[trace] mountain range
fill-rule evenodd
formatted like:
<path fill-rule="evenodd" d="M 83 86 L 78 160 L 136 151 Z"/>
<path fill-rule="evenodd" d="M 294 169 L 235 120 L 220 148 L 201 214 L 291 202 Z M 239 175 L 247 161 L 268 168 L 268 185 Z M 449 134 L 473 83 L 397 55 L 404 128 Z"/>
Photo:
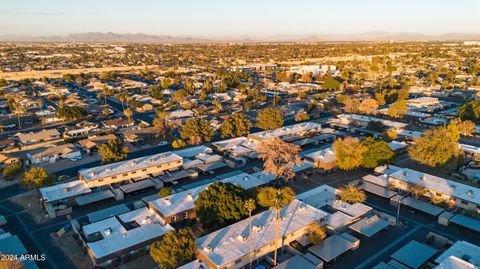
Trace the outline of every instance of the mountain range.
<path fill-rule="evenodd" d="M 151 35 L 139 33 L 133 34 L 124 34 L 108 32 L 104 33 L 97 32 L 79 33 L 64 35 L 40 36 L 4 35 L 0 35 L 0 41 L 44 42 L 78 42 L 113 43 L 117 42 L 122 43 L 200 43 L 233 42 L 250 43 L 259 42 L 311 42 L 334 41 L 432 41 L 453 41 L 480 40 L 480 34 L 458 33 L 448 33 L 437 35 L 429 35 L 417 33 L 410 33 L 406 32 L 394 33 L 378 31 L 355 34 L 323 34 L 301 35 L 284 35 L 262 36 L 214 37 L 207 38 L 203 37 L 191 37 L 160 35 Z"/>

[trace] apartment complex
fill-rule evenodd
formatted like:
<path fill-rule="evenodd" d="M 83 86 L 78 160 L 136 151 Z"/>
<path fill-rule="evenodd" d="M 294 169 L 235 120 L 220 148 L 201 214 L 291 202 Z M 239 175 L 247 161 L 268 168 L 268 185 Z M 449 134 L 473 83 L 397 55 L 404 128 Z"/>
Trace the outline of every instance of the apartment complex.
<path fill-rule="evenodd" d="M 114 163 L 100 166 L 79 171 L 79 179 L 84 181 L 91 188 L 104 186 L 110 184 L 120 183 L 125 181 L 146 179 L 152 176 L 162 175 L 167 171 L 179 170 L 183 163 L 183 158 L 171 152 L 165 152 L 153 155 Z"/>
<path fill-rule="evenodd" d="M 198 258 L 211 268 L 216 269 L 220 268 L 225 269 L 242 268 L 249 263 L 249 220 L 246 219 L 199 238 L 196 241 L 198 249 Z M 307 204 L 295 199 L 292 203 L 282 208 L 280 212 L 279 234 L 277 242 L 277 248 L 280 248 L 301 237 L 306 234 L 308 226 L 312 223 L 316 222 L 323 225 L 326 220 L 326 213 Z M 275 250 L 275 217 L 273 211 L 269 210 L 258 214 L 252 217 L 252 223 L 253 259 L 256 260 Z"/>
<path fill-rule="evenodd" d="M 313 122 L 303 122 L 305 123 L 300 123 L 288 126 L 286 126 L 272 130 L 268 130 L 250 134 L 248 137 L 255 140 L 260 141 L 269 141 L 276 138 L 286 141 L 290 141 L 298 139 L 300 137 L 304 136 L 309 133 L 317 133 L 321 131 L 321 125 L 317 123 Z"/>
<path fill-rule="evenodd" d="M 426 189 L 425 195 L 432 197 L 436 196 L 445 200 L 446 201 L 453 201 L 457 207 L 469 210 L 480 211 L 480 189 L 474 187 L 421 172 L 406 168 L 403 168 L 389 175 L 388 179 L 391 184 L 400 189 L 407 190 L 414 186 L 420 186 Z"/>

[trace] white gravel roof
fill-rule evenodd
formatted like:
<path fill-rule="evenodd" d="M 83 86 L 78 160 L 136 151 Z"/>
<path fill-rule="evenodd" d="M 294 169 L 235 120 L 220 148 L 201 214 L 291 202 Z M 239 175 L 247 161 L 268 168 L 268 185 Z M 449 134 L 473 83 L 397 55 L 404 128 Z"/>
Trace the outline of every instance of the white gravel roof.
<path fill-rule="evenodd" d="M 480 189 L 457 182 L 449 180 L 432 175 L 410 169 L 404 167 L 403 169 L 391 174 L 390 177 L 414 184 L 420 185 L 428 189 L 444 194 L 450 195 L 454 197 L 480 205 Z"/>
<path fill-rule="evenodd" d="M 181 166 L 183 159 L 179 156 L 171 152 L 164 152 L 158 154 L 142 157 L 110 164 L 99 166 L 87 169 L 80 170 L 79 173 L 84 179 L 88 181 L 111 176 L 130 172 L 160 165 L 162 164 L 180 161 L 179 167 Z"/>
<path fill-rule="evenodd" d="M 229 226 L 199 238 L 196 241 L 199 250 L 202 254 L 219 267 L 234 261 L 243 256 L 248 255 L 249 251 L 249 220 L 245 219 Z M 319 221 L 326 217 L 326 213 L 295 199 L 291 204 L 282 208 L 279 232 L 279 238 L 303 228 L 311 223 Z M 254 250 L 267 245 L 274 241 L 275 235 L 275 219 L 272 211 L 267 210 L 252 217 L 253 229 L 252 239 Z"/>
<path fill-rule="evenodd" d="M 74 181 L 68 182 L 56 185 L 45 187 L 39 189 L 42 196 L 45 202 L 50 202 L 64 199 L 77 196 L 83 194 L 90 193 L 91 190 L 84 181 L 80 180 L 76 180 Z"/>
<path fill-rule="evenodd" d="M 250 136 L 259 140 L 265 141 L 270 139 L 301 134 L 310 131 L 320 131 L 321 125 L 317 123 L 313 122 L 303 122 L 305 123 L 300 123 L 288 126 L 286 126 L 276 129 L 272 130 L 268 130 L 250 134 Z"/>

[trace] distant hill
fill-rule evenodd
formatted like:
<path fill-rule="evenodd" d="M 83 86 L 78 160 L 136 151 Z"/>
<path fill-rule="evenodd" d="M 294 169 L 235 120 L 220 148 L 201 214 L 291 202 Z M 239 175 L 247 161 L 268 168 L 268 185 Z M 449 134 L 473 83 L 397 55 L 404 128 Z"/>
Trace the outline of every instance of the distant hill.
<path fill-rule="evenodd" d="M 329 35 L 316 34 L 306 35 L 279 35 L 256 37 L 249 36 L 229 37 L 202 38 L 192 37 L 181 37 L 165 35 L 149 35 L 140 33 L 132 34 L 122 34 L 109 32 L 105 33 L 96 32 L 78 33 L 60 36 L 40 36 L 0 35 L 0 41 L 61 42 L 83 42 L 106 43 L 190 43 L 239 42 L 247 43 L 260 42 L 311 42 L 334 41 L 388 41 L 392 40 L 397 41 L 451 41 L 480 40 L 480 34 L 456 33 L 449 33 L 437 35 L 428 35 L 416 33 L 393 33 L 378 31 L 355 34 L 351 34 L 337 35 L 333 34 Z"/>

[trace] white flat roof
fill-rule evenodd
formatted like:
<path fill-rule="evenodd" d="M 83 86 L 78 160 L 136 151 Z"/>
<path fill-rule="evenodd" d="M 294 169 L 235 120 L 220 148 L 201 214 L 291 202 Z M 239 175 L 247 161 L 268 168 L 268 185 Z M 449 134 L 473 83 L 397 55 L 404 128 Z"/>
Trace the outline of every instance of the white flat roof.
<path fill-rule="evenodd" d="M 403 142 L 396 141 L 392 141 L 388 143 L 388 146 L 394 151 L 400 149 L 406 148 L 408 145 L 407 143 Z"/>
<path fill-rule="evenodd" d="M 113 234 L 102 240 L 87 244 L 94 256 L 98 259 L 117 252 L 127 248 L 156 238 L 161 236 L 170 231 L 175 229 L 168 224 L 164 226 L 158 223 L 152 223 L 150 224 L 146 224 L 123 233 L 117 233 Z"/>
<path fill-rule="evenodd" d="M 76 196 L 83 194 L 90 193 L 91 190 L 84 181 L 80 180 L 76 180 L 74 181 L 68 182 L 56 185 L 45 187 L 39 189 L 42 196 L 45 202 L 50 202 L 64 199 Z"/>
<path fill-rule="evenodd" d="M 234 261 L 241 257 L 248 255 L 249 251 L 249 220 L 245 219 L 241 221 L 219 230 L 199 238 L 196 241 L 198 249 L 202 254 L 219 267 Z M 281 213 L 281 219 L 279 227 L 279 238 L 303 228 L 311 223 L 319 221 L 326 217 L 326 213 L 295 199 L 292 203 L 282 208 Z M 255 250 L 269 244 L 275 240 L 275 216 L 271 210 L 267 210 L 252 217 L 253 231 L 252 238 L 254 251 Z"/>
<path fill-rule="evenodd" d="M 478 269 L 479 267 L 472 264 L 457 257 L 453 256 L 450 256 L 446 258 L 437 266 L 433 269 Z"/>
<path fill-rule="evenodd" d="M 457 241 L 441 255 L 434 261 L 437 263 L 442 263 L 446 259 L 451 256 L 453 256 L 464 260 L 473 265 L 480 267 L 480 246 L 475 245 L 471 243 L 464 241 Z"/>
<path fill-rule="evenodd" d="M 388 175 L 400 170 L 404 168 L 402 168 L 397 166 L 391 165 L 383 165 L 375 168 L 374 171 L 376 173 L 385 174 L 383 175 Z"/>
<path fill-rule="evenodd" d="M 363 219 L 349 226 L 349 228 L 368 237 L 370 237 L 379 232 L 390 225 L 387 221 L 381 219 L 376 215 L 373 216 L 369 218 Z"/>
<path fill-rule="evenodd" d="M 320 208 L 326 205 L 333 205 L 336 199 L 336 195 L 337 195 L 341 192 L 334 188 L 327 185 L 323 185 L 310 190 L 297 195 L 296 197 L 297 199 L 317 208 Z"/>
<path fill-rule="evenodd" d="M 82 228 L 85 235 L 88 236 L 97 232 L 100 232 L 104 238 L 106 238 L 116 233 L 122 233 L 126 232 L 126 230 L 116 217 L 113 217 L 106 219 L 93 223 L 85 225 Z"/>
<path fill-rule="evenodd" d="M 315 161 L 320 161 L 326 163 L 327 163 L 331 162 L 335 160 L 335 155 L 332 147 L 328 147 L 328 148 L 321 149 L 316 151 L 305 154 L 304 157 L 307 158 L 311 159 Z"/>
<path fill-rule="evenodd" d="M 336 117 L 339 119 L 350 121 L 350 120 L 359 121 L 365 122 L 376 121 L 382 122 L 385 126 L 396 129 L 400 129 L 405 128 L 408 124 L 396 121 L 394 121 L 378 118 L 355 114 L 341 114 Z"/>
<path fill-rule="evenodd" d="M 83 225 L 84 234 L 86 230 L 90 233 L 94 233 L 96 231 L 104 231 L 109 228 L 112 228 L 112 232 L 102 233 L 104 237 L 103 239 L 95 242 L 87 243 L 87 244 L 94 256 L 98 259 L 144 242 L 157 238 L 170 231 L 175 229 L 168 224 L 164 225 L 162 220 L 154 211 L 144 207 L 105 220 L 84 226 Z M 125 223 L 135 221 L 139 226 L 129 230 L 125 229 L 118 219 L 122 220 Z"/>
<path fill-rule="evenodd" d="M 363 177 L 363 179 L 364 181 L 372 183 L 383 187 L 387 187 L 388 183 L 389 183 L 388 178 L 388 176 L 384 174 L 384 175 L 377 176 L 370 174 Z"/>
<path fill-rule="evenodd" d="M 211 153 L 214 151 L 210 148 L 202 145 L 198 146 L 174 151 L 175 154 L 181 157 L 186 158 L 191 158 L 201 153 Z"/>
<path fill-rule="evenodd" d="M 353 217 L 358 217 L 362 216 L 366 214 L 372 210 L 372 207 L 366 205 L 361 203 L 356 202 L 358 203 L 351 204 L 344 202 L 340 200 L 338 200 L 333 203 L 333 208 L 349 215 Z"/>
<path fill-rule="evenodd" d="M 317 123 L 313 122 L 303 122 L 305 123 L 300 123 L 288 126 L 286 126 L 276 129 L 272 130 L 268 130 L 250 134 L 250 136 L 254 137 L 259 140 L 268 140 L 285 136 L 295 135 L 301 133 L 314 130 L 318 131 L 321 129 L 321 125 Z"/>
<path fill-rule="evenodd" d="M 342 227 L 348 224 L 354 220 L 355 218 L 344 213 L 340 211 L 338 211 L 332 214 L 328 214 L 327 220 L 326 222 L 326 226 L 331 227 L 329 228 L 336 229 Z"/>
<path fill-rule="evenodd" d="M 475 204 L 480 205 L 480 189 L 460 183 L 435 176 L 406 168 L 403 169 L 391 174 L 390 177 L 414 184 L 420 185 L 428 189 L 433 190 L 440 193 L 447 194 L 460 199 L 471 202 Z"/>
<path fill-rule="evenodd" d="M 92 168 L 80 170 L 79 173 L 84 179 L 88 181 L 120 174 L 126 173 L 151 167 L 156 166 L 167 163 L 177 162 L 178 161 L 182 162 L 183 158 L 171 152 L 164 152 L 157 154 L 128 160 L 105 165 L 99 166 Z"/>

